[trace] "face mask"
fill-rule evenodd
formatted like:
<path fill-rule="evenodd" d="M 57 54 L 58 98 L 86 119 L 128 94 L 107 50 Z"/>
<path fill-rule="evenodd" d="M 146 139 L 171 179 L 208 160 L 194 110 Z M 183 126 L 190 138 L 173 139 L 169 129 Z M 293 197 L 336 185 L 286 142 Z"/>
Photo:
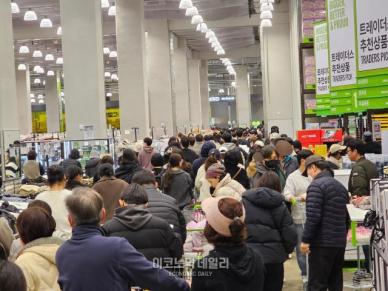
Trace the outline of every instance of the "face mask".
<path fill-rule="evenodd" d="M 310 183 L 315 179 L 313 177 L 309 175 L 308 178 L 308 179 Z"/>
<path fill-rule="evenodd" d="M 279 167 L 280 165 L 280 161 L 278 160 L 268 160 L 270 161 L 265 161 L 265 165 L 269 168 L 274 169 Z"/>

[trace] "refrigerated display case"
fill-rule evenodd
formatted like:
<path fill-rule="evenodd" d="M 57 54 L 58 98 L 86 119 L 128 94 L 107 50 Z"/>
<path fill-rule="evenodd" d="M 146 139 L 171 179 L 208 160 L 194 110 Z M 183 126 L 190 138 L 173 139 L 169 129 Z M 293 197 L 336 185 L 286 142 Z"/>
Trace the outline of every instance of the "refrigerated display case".
<path fill-rule="evenodd" d="M 114 141 L 111 139 L 91 139 L 89 140 L 70 140 L 64 141 L 64 158 L 68 157 L 72 149 L 78 149 L 82 158 L 81 158 L 80 162 L 83 168 L 85 167 L 87 161 L 89 161 L 91 157 L 91 153 L 94 152 L 100 156 L 100 157 L 108 154 L 112 156 L 115 161 L 115 150 Z"/>

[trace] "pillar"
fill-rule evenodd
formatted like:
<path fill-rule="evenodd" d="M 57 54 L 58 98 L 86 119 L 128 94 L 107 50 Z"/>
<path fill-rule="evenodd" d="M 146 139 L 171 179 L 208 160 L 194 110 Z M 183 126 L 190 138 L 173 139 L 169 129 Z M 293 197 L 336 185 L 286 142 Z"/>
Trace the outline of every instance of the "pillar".
<path fill-rule="evenodd" d="M 20 71 L 16 70 L 16 85 L 17 93 L 18 115 L 18 119 L 20 134 L 27 135 L 32 133 L 32 112 L 30 96 L 30 75 L 28 65 L 26 71 Z"/>
<path fill-rule="evenodd" d="M 200 85 L 201 103 L 201 107 L 202 123 L 203 129 L 205 129 L 209 128 L 210 116 L 209 92 L 208 87 L 209 89 L 208 76 L 208 64 L 207 60 L 203 60 L 201 61 L 200 74 Z"/>
<path fill-rule="evenodd" d="M 186 40 L 182 38 L 179 38 L 174 41 L 173 60 L 172 62 L 174 78 L 175 107 L 175 111 L 177 130 L 184 133 L 186 129 L 189 130 L 191 124 L 190 107 L 191 106 L 189 97 L 188 76 L 188 72 L 187 57 L 189 52 L 187 45 Z"/>
<path fill-rule="evenodd" d="M 47 125 L 47 131 L 50 133 L 56 132 L 60 132 L 60 96 L 58 95 L 57 82 L 57 76 L 50 76 L 46 78 L 46 103 Z"/>
<path fill-rule="evenodd" d="M 188 62 L 189 86 L 190 108 L 191 123 L 193 128 L 202 128 L 202 107 L 200 79 L 201 60 L 191 59 Z"/>
<path fill-rule="evenodd" d="M 149 135 L 149 110 L 147 86 L 147 73 L 145 57 L 145 40 L 144 17 L 144 0 L 116 0 L 117 11 L 116 20 L 116 33 L 118 57 L 119 87 L 120 118 L 121 130 L 123 135 L 127 135 L 132 132 L 131 128 L 138 127 L 139 131 L 138 137 L 141 138 Z"/>
<path fill-rule="evenodd" d="M 18 120 L 16 80 L 15 71 L 15 59 L 13 47 L 13 38 L 12 17 L 10 5 L 10 0 L 0 1 L 0 34 L 1 38 L 0 45 L 0 116 L 0 130 L 19 130 Z"/>
<path fill-rule="evenodd" d="M 240 127 L 249 127 L 251 122 L 251 100 L 250 91 L 249 76 L 248 71 L 246 66 L 236 66 L 235 71 L 236 69 L 236 101 L 237 121 Z"/>
<path fill-rule="evenodd" d="M 61 22 L 63 30 L 62 39 L 62 44 L 64 63 L 63 67 L 64 71 L 66 98 L 66 134 L 68 139 L 94 138 L 98 139 L 107 137 L 106 115 L 104 85 L 103 50 L 102 37 L 102 26 L 101 5 L 100 1 L 92 0 L 60 0 Z"/>
<path fill-rule="evenodd" d="M 162 129 L 162 124 L 166 127 L 168 135 L 172 135 L 176 126 L 172 104 L 172 85 L 171 68 L 170 41 L 168 23 L 167 19 L 151 19 L 146 21 L 147 39 L 146 43 L 147 51 L 148 81 L 148 90 L 150 113 L 150 125 L 156 129 Z"/>
<path fill-rule="evenodd" d="M 293 88 L 293 73 L 295 73 L 295 68 L 292 68 L 292 58 L 295 54 L 291 55 L 290 21 L 288 17 L 280 21 L 276 21 L 276 16 L 275 14 L 272 28 L 264 28 L 261 32 L 261 53 L 263 84 L 264 119 L 267 130 L 275 125 L 279 127 L 281 133 L 284 133 L 293 138 L 300 122 L 295 123 L 295 116 L 299 113 L 295 111 L 295 98 L 299 98 L 295 94 L 297 87 Z M 275 11 L 281 11 L 288 14 L 289 9 L 289 5 L 288 1 L 283 1 L 275 6 Z"/>

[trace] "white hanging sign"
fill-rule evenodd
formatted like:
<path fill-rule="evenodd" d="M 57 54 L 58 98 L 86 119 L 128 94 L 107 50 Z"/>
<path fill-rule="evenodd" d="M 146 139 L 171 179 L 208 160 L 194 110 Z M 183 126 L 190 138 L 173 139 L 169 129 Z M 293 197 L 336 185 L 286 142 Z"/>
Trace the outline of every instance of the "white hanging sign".
<path fill-rule="evenodd" d="M 363 71 L 388 68 L 388 0 L 356 0 L 357 14 L 357 29 L 358 65 L 359 71 Z"/>
<path fill-rule="evenodd" d="M 356 84 L 356 57 L 354 17 L 354 0 L 327 0 L 328 18 L 329 47 L 330 59 L 330 76 L 331 88 L 352 85 Z"/>
<path fill-rule="evenodd" d="M 314 25 L 314 44 L 316 67 L 316 95 L 325 95 L 330 93 L 329 77 L 329 57 L 328 44 L 327 23 L 324 22 Z"/>

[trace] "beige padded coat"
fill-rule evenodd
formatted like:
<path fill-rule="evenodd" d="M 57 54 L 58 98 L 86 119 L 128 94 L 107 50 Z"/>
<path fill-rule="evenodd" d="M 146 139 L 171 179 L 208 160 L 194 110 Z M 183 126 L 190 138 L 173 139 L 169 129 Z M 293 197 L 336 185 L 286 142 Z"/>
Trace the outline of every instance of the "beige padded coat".
<path fill-rule="evenodd" d="M 54 237 L 50 237 L 44 238 L 37 239 L 25 245 L 19 254 L 15 262 L 22 270 L 26 279 L 28 291 L 60 291 L 60 288 L 57 282 L 58 278 L 58 272 L 55 259 L 56 253 L 63 241 Z"/>

